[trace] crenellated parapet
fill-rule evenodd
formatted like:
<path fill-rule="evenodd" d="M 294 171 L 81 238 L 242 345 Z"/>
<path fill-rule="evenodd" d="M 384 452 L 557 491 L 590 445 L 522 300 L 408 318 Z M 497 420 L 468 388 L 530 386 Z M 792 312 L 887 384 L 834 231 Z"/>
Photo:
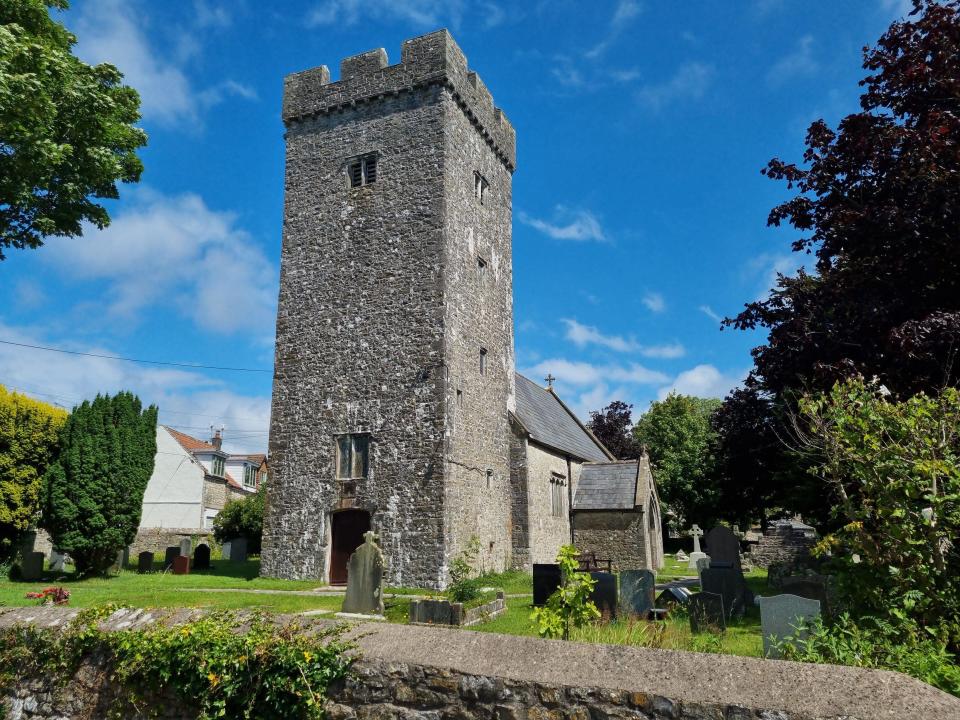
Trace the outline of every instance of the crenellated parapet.
<path fill-rule="evenodd" d="M 344 59 L 340 66 L 340 81 L 331 82 L 329 68 L 324 66 L 289 75 L 285 79 L 282 118 L 287 126 L 316 115 L 344 111 L 363 103 L 376 102 L 380 99 L 434 84 L 442 84 L 449 88 L 455 101 L 512 173 L 515 167 L 515 131 L 504 112 L 495 106 L 491 94 L 479 76 L 468 68 L 466 57 L 447 30 L 438 31 L 405 41 L 401 47 L 401 63 L 389 65 L 386 51 L 381 48 Z"/>

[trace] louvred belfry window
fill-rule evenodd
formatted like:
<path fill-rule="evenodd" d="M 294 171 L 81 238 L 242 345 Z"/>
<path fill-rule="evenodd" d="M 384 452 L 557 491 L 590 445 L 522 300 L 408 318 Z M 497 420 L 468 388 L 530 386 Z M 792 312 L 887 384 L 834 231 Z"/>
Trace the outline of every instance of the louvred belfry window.
<path fill-rule="evenodd" d="M 364 479 L 368 476 L 369 468 L 369 436 L 365 434 L 341 435 L 337 443 L 337 478 L 343 480 L 353 480 Z"/>
<path fill-rule="evenodd" d="M 347 171 L 350 188 L 357 188 L 374 183 L 377 179 L 377 158 L 375 154 L 371 154 L 355 158 L 348 162 L 347 167 Z"/>

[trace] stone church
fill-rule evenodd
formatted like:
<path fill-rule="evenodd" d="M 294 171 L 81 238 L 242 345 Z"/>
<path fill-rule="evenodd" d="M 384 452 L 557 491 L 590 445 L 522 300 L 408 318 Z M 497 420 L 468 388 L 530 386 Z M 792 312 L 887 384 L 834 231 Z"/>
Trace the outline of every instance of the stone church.
<path fill-rule="evenodd" d="M 495 571 L 553 559 L 559 546 L 572 540 L 571 507 L 583 466 L 616 460 L 553 392 L 515 373 L 512 304 L 512 177 L 516 162 L 514 129 L 447 30 L 405 41 L 399 64 L 389 65 L 383 49 L 344 59 L 336 83 L 325 66 L 286 77 L 282 113 L 286 131 L 285 201 L 270 445 L 271 469 L 261 569 L 266 576 L 346 581 L 346 561 L 369 528 L 379 533 L 391 583 L 443 588 L 451 561 L 475 536 L 480 542 L 482 568 Z"/>

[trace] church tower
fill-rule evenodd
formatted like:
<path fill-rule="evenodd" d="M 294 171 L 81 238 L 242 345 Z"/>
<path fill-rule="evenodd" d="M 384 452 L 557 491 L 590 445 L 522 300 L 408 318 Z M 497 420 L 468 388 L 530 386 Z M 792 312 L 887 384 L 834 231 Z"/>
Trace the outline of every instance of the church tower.
<path fill-rule="evenodd" d="M 514 410 L 511 229 L 515 134 L 511 125 L 448 32 L 441 30 L 403 43 L 400 64 L 389 65 L 383 48 L 344 59 L 336 83 L 325 66 L 286 77 L 283 104 L 286 145 L 285 202 L 270 445 L 271 463 L 262 563 L 264 576 L 345 581 L 346 561 L 368 528 L 377 532 L 386 558 L 388 582 L 413 586 L 443 587 L 450 562 L 475 536 L 480 544 L 479 562 L 487 569 L 502 570 L 510 566 L 511 539 L 508 411 Z"/>

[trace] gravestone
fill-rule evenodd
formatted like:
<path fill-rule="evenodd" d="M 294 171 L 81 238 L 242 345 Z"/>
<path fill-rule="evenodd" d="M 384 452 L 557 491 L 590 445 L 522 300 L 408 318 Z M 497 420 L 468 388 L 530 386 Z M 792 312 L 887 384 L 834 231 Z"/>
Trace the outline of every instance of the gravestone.
<path fill-rule="evenodd" d="M 193 560 L 193 570 L 202 570 L 209 569 L 211 565 L 210 560 L 211 553 L 209 545 L 205 543 L 200 543 L 194 551 Z"/>
<path fill-rule="evenodd" d="M 695 634 L 709 630 L 716 631 L 724 631 L 726 626 L 726 615 L 722 596 L 714 593 L 706 592 L 692 594 L 687 605 L 689 616 L 691 632 Z"/>
<path fill-rule="evenodd" d="M 117 551 L 116 558 L 110 569 L 111 572 L 119 572 L 125 568 L 129 561 L 129 547 L 125 547 L 122 549 Z"/>
<path fill-rule="evenodd" d="M 153 570 L 154 555 L 152 551 L 144 551 L 138 554 L 138 565 L 137 572 L 143 574 Z"/>
<path fill-rule="evenodd" d="M 23 553 L 20 565 L 22 579 L 30 581 L 37 580 L 41 578 L 43 574 L 45 560 L 45 556 L 44 552 L 33 551 Z"/>
<path fill-rule="evenodd" d="M 225 542 L 222 547 L 222 554 L 223 558 L 231 562 L 236 563 L 245 562 L 247 559 L 247 542 L 246 538 L 239 537 Z"/>
<path fill-rule="evenodd" d="M 190 568 L 190 559 L 188 556 L 178 555 L 173 560 L 172 569 L 173 567 L 173 574 L 178 575 L 184 575 L 189 574 Z"/>
<path fill-rule="evenodd" d="M 545 605 L 549 597 L 560 587 L 561 581 L 561 573 L 559 564 L 533 564 L 533 605 L 539 607 Z"/>
<path fill-rule="evenodd" d="M 693 594 L 688 588 L 677 585 L 670 585 L 665 588 L 656 599 L 656 607 L 661 608 L 666 608 L 672 605 L 686 605 Z"/>
<path fill-rule="evenodd" d="M 702 552 L 700 545 L 700 538 L 703 534 L 702 530 L 698 525 L 694 524 L 688 534 L 693 538 L 694 545 L 693 550 L 689 557 L 687 568 L 695 571 L 697 560 L 706 557 L 706 554 Z"/>
<path fill-rule="evenodd" d="M 741 569 L 740 556 L 740 543 L 738 538 L 727 526 L 717 525 L 705 537 L 706 546 L 713 563 L 730 563 L 733 568 Z"/>
<path fill-rule="evenodd" d="M 607 572 L 592 572 L 588 574 L 595 580 L 594 587 L 589 597 L 603 616 L 612 620 L 617 617 L 617 576 Z"/>
<path fill-rule="evenodd" d="M 654 573 L 649 570 L 625 570 L 620 572 L 619 579 L 620 583 L 619 604 L 620 613 L 627 616 L 639 616 L 645 619 L 654 606 L 654 599 L 656 579 Z"/>
<path fill-rule="evenodd" d="M 52 550 L 50 554 L 50 570 L 53 572 L 65 572 L 65 565 L 66 555 L 55 550 Z"/>
<path fill-rule="evenodd" d="M 808 599 L 819 601 L 823 612 L 830 613 L 825 577 L 819 576 L 790 576 L 782 579 L 779 587 L 783 592 Z"/>
<path fill-rule="evenodd" d="M 711 567 L 711 556 L 706 556 L 706 557 L 698 559 L 696 563 L 697 572 L 700 583 L 702 587 L 702 571 Z"/>
<path fill-rule="evenodd" d="M 789 636 L 805 639 L 809 633 L 805 630 L 799 633 L 797 629 L 802 622 L 811 622 L 820 616 L 821 604 L 818 600 L 814 600 L 790 594 L 784 594 L 775 596 L 758 598 L 760 608 L 764 655 L 768 657 L 777 658 L 781 656 L 774 643 Z"/>
<path fill-rule="evenodd" d="M 718 594 L 723 597 L 724 605 L 728 618 L 742 615 L 746 608 L 752 601 L 752 597 L 741 572 L 735 568 L 716 568 L 712 566 L 701 572 L 701 591 L 709 593 Z"/>
<path fill-rule="evenodd" d="M 168 546 L 165 550 L 164 570 L 170 569 L 172 567 L 174 559 L 180 554 L 180 550 L 179 546 Z"/>
<path fill-rule="evenodd" d="M 341 612 L 348 613 L 382 616 L 384 612 L 383 599 L 383 582 L 384 560 L 381 550 L 375 543 L 376 534 L 368 530 L 364 535 L 364 542 L 350 557 L 348 563 L 347 588 Z"/>
<path fill-rule="evenodd" d="M 181 556 L 189 557 L 191 553 L 192 545 L 192 540 L 189 538 L 182 538 L 179 544 L 179 551 Z"/>
<path fill-rule="evenodd" d="M 675 559 L 679 562 L 689 562 L 689 557 L 681 548 L 675 555 Z"/>

